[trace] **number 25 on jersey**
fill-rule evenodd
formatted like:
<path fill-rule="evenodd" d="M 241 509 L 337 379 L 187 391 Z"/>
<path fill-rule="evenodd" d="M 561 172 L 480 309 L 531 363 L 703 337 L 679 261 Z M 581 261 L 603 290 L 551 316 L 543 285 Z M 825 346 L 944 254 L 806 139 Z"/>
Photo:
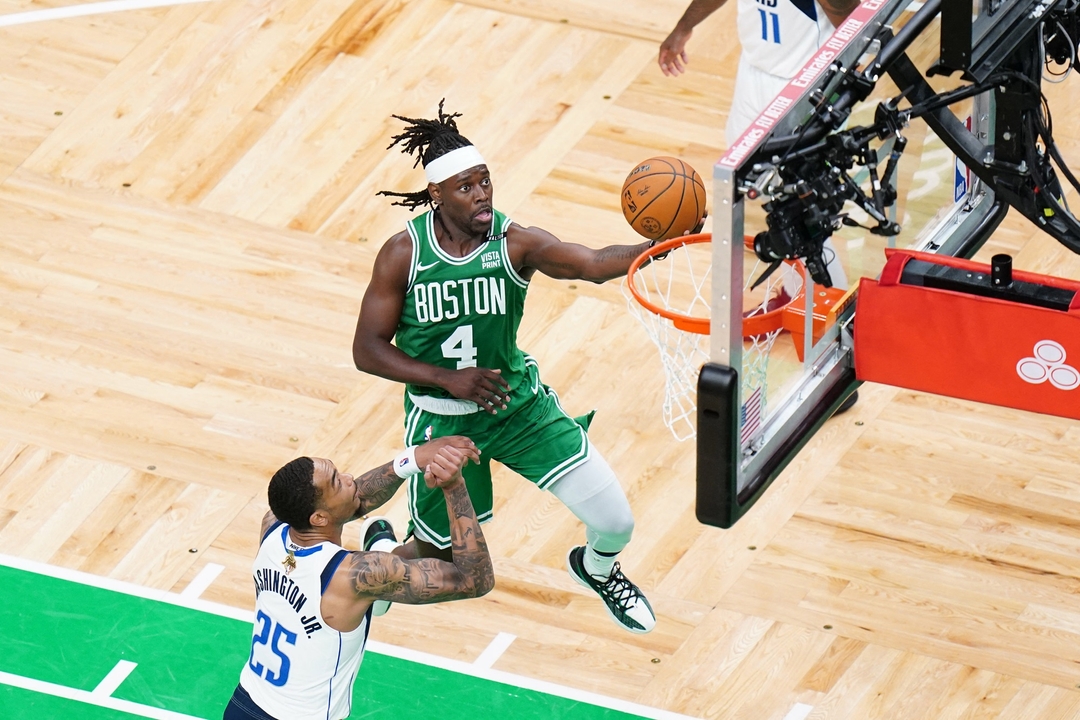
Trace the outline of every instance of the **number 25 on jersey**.
<path fill-rule="evenodd" d="M 294 646 L 298 635 L 286 629 L 281 625 L 272 621 L 270 617 L 260 610 L 257 614 L 256 623 L 262 623 L 262 627 L 253 637 L 251 655 L 249 659 L 249 668 L 254 673 L 276 687 L 281 687 L 285 685 L 288 679 L 291 663 L 281 646 L 282 642 Z M 277 672 L 257 661 L 256 656 L 259 646 L 267 647 L 280 660 Z M 266 655 L 265 650 L 260 650 L 257 654 Z"/>

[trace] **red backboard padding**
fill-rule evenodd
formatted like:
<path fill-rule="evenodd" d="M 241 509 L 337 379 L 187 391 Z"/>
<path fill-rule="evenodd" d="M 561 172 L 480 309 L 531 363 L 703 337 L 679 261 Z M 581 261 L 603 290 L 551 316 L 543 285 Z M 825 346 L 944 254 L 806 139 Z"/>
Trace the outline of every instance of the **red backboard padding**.
<path fill-rule="evenodd" d="M 989 274 L 990 266 L 960 259 L 910 251 L 891 250 L 879 281 L 862 279 L 857 299 L 854 335 L 855 368 L 858 379 L 1080 420 L 1080 283 L 1037 274 L 1014 271 L 1012 278 L 1078 292 L 1067 312 L 946 290 L 898 284 L 904 265 L 912 259 Z"/>

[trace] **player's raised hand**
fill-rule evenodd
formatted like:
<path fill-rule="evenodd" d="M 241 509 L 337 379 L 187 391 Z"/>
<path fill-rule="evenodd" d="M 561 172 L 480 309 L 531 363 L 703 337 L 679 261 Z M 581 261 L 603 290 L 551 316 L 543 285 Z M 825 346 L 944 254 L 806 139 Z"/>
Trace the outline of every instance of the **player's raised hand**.
<path fill-rule="evenodd" d="M 497 414 L 498 410 L 505 410 L 510 399 L 510 387 L 501 374 L 501 370 L 473 367 L 454 371 L 442 386 L 456 398 L 470 400 L 478 404 L 481 409 L 492 414 Z"/>
<path fill-rule="evenodd" d="M 426 468 L 443 448 L 451 447 L 464 454 L 466 463 L 470 460 L 479 465 L 480 460 L 480 451 L 472 440 L 467 437 L 454 435 L 435 439 L 418 446 L 415 451 L 415 463 L 420 468 Z"/>
<path fill-rule="evenodd" d="M 470 458 L 468 454 L 451 445 L 444 445 L 424 468 L 424 478 L 428 488 L 445 488 L 450 487 L 462 480 L 461 470 L 468 462 Z"/>

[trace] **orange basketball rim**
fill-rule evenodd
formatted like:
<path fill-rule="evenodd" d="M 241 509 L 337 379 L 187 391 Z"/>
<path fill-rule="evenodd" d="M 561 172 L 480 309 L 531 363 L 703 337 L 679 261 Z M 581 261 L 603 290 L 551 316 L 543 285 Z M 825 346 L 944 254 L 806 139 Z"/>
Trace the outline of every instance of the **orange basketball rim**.
<path fill-rule="evenodd" d="M 681 236 L 662 241 L 649 248 L 632 262 L 627 274 L 627 285 L 630 292 L 638 303 L 651 312 L 672 321 L 675 328 L 682 331 L 703 335 L 709 335 L 711 327 L 711 318 L 692 315 L 659 305 L 641 294 L 635 281 L 635 277 L 638 271 L 652 261 L 674 250 L 690 245 L 708 243 L 712 240 L 711 233 Z M 767 334 L 782 328 L 782 316 L 784 305 L 768 311 L 752 315 L 743 319 L 743 337 L 750 337 Z M 752 238 L 745 239 L 752 243 Z"/>

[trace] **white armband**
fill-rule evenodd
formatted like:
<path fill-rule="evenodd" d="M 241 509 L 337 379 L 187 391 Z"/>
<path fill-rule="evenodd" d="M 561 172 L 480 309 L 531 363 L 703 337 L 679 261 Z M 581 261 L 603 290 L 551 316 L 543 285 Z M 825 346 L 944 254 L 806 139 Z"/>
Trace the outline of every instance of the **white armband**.
<path fill-rule="evenodd" d="M 421 473 L 423 469 L 418 466 L 415 457 L 416 446 L 410 446 L 398 454 L 393 461 L 393 467 L 396 474 L 403 479 L 407 479 L 413 475 Z"/>

